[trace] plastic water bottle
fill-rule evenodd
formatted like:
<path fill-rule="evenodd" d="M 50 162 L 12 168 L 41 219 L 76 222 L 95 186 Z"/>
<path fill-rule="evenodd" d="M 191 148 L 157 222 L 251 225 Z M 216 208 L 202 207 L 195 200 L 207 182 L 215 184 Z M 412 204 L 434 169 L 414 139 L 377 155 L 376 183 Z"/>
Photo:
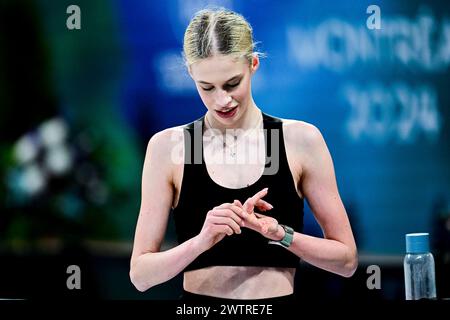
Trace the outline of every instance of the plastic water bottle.
<path fill-rule="evenodd" d="M 406 254 L 404 260 L 405 291 L 406 295 L 406 300 L 433 299 L 436 299 L 435 270 L 434 258 L 429 249 L 429 233 L 412 233 L 410 234 L 406 234 Z"/>

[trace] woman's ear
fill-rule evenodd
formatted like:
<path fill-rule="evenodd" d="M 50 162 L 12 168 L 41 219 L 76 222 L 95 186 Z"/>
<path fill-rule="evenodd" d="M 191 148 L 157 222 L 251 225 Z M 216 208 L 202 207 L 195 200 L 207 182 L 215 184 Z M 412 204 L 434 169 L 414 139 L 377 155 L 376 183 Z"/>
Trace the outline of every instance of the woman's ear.
<path fill-rule="evenodd" d="M 252 54 L 251 72 L 253 74 L 259 67 L 259 58 L 257 54 Z"/>

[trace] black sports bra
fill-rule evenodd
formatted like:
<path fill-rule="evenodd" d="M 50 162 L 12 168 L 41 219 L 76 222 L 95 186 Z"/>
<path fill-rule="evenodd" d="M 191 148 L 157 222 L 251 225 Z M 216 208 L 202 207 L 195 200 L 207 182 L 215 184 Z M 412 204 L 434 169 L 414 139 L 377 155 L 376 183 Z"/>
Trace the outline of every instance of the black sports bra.
<path fill-rule="evenodd" d="M 268 187 L 270 192 L 263 199 L 274 205 L 273 209 L 263 213 L 274 217 L 281 224 L 287 225 L 297 231 L 301 232 L 303 227 L 303 200 L 298 196 L 288 164 L 284 143 L 282 123 L 281 119 L 262 113 L 265 132 L 266 152 L 266 165 L 263 175 L 254 183 L 248 187 L 233 189 L 219 185 L 210 178 L 203 157 L 203 117 L 185 126 L 185 163 L 180 195 L 177 207 L 173 211 L 176 231 L 179 244 L 199 234 L 202 228 L 207 212 L 214 207 L 226 202 L 232 202 L 237 199 L 244 203 L 246 199 L 252 196 L 263 188 Z M 185 271 L 212 266 L 256 266 L 279 267 L 297 267 L 300 259 L 291 252 L 280 246 L 268 244 L 268 239 L 256 232 L 244 227 L 241 234 L 226 237 L 194 260 L 191 264 L 186 267 Z"/>

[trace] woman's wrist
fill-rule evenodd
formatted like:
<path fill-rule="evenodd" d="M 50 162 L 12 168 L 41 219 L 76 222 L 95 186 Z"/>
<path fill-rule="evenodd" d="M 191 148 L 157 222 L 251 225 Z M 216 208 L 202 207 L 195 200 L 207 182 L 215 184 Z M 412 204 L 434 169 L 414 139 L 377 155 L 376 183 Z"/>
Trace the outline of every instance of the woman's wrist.
<path fill-rule="evenodd" d="M 286 248 L 290 247 L 291 243 L 292 244 L 294 236 L 294 232 L 293 228 L 290 227 L 285 225 L 278 225 L 278 228 L 283 230 L 284 235 L 283 235 L 281 239 L 277 239 L 277 240 L 274 239 L 269 241 L 269 244 L 275 244 L 280 245 Z"/>
<path fill-rule="evenodd" d="M 280 226 L 280 224 L 277 224 L 277 230 L 270 238 L 271 240 L 280 241 L 285 237 L 285 233 L 286 233 L 283 227 Z"/>
<path fill-rule="evenodd" d="M 200 235 L 198 235 L 190 239 L 191 243 L 190 249 L 191 249 L 194 254 L 195 255 L 199 255 L 208 250 L 204 245 L 202 239 L 201 241 Z"/>

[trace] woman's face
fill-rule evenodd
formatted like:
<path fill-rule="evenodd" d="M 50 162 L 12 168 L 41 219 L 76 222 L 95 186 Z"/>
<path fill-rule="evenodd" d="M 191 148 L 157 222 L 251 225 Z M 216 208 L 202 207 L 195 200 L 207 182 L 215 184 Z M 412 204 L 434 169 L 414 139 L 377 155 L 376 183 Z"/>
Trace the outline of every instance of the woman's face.
<path fill-rule="evenodd" d="M 210 112 L 214 119 L 226 126 L 232 125 L 241 118 L 252 102 L 251 93 L 251 77 L 258 67 L 259 63 L 258 57 L 254 57 L 252 66 L 243 58 L 237 59 L 231 56 L 220 55 L 216 55 L 209 58 L 201 60 L 191 65 L 189 72 L 195 83 L 200 96 L 204 104 Z"/>

